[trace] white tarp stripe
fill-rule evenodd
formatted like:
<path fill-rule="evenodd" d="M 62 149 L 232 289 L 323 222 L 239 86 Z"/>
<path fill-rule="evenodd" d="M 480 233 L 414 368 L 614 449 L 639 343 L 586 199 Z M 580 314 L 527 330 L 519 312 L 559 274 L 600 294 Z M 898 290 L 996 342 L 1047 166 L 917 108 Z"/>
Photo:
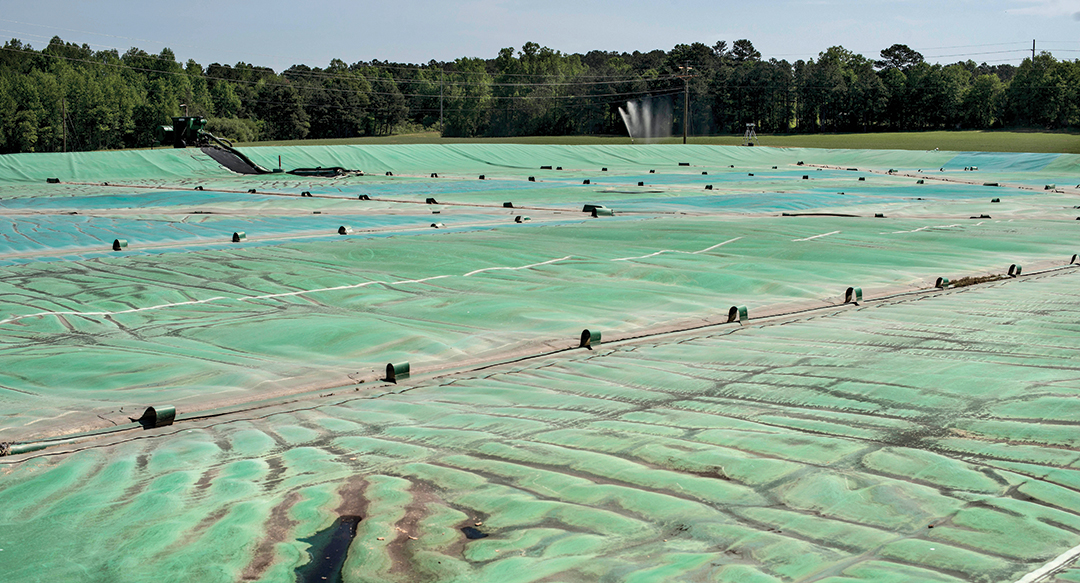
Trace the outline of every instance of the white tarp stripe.
<path fill-rule="evenodd" d="M 880 234 L 899 234 L 920 232 L 925 230 L 938 229 L 960 228 L 964 225 L 956 224 L 952 224 L 950 225 L 938 225 L 926 226 L 911 230 L 903 231 L 898 231 L 882 233 Z M 984 223 L 979 222 L 977 226 Z"/>
<path fill-rule="evenodd" d="M 418 279 L 394 281 L 390 282 L 378 280 L 355 284 L 307 290 L 231 298 L 220 296 L 199 300 L 161 304 L 151 306 L 112 311 L 51 311 L 20 315 L 16 315 L 0 320 L 0 325 L 14 322 L 28 318 L 48 316 L 69 316 L 104 317 L 164 309 L 168 308 L 206 304 L 223 301 L 235 301 L 240 302 L 276 299 L 323 292 L 357 289 L 373 285 L 386 285 L 391 286 L 422 283 L 458 276 L 450 275 L 440 275 Z M 528 269 L 557 263 L 573 259 L 573 255 L 516 267 L 495 267 L 483 268 L 463 274 L 459 277 L 468 277 L 481 273 L 493 271 L 512 271 Z M 738 237 L 695 252 L 663 250 L 643 257 L 649 257 L 668 252 L 691 254 L 700 254 L 743 238 Z M 634 258 L 613 259 L 613 261 L 629 260 Z"/>
<path fill-rule="evenodd" d="M 742 239 L 744 237 L 737 237 L 701 250 L 693 252 L 682 251 L 678 250 L 663 250 L 642 256 L 626 257 L 613 259 L 610 261 L 625 261 L 648 258 L 660 255 L 666 253 L 693 254 L 699 254 L 707 252 L 732 242 Z"/>
<path fill-rule="evenodd" d="M 501 270 L 523 270 L 564 261 L 571 259 L 573 256 L 566 256 L 564 257 L 518 267 L 493 267 L 480 269 L 464 274 L 464 277 L 468 277 L 478 273 Z"/>
<path fill-rule="evenodd" d="M 707 252 L 719 247 L 739 240 L 744 237 L 737 237 L 732 239 L 731 239 L 699 251 L 693 252 L 690 254 L 699 254 Z"/>
<path fill-rule="evenodd" d="M 1016 583 L 1037 583 L 1049 575 L 1053 574 L 1071 561 L 1075 560 L 1080 554 L 1080 546 L 1076 546 L 1059 556 L 1049 563 L 1037 570 L 1032 572 L 1016 581 Z"/>
<path fill-rule="evenodd" d="M 266 300 L 298 296 L 315 293 L 356 289 L 374 285 L 386 285 L 390 286 L 422 283 L 458 276 L 450 275 L 439 275 L 420 279 L 393 281 L 369 281 L 356 284 L 262 295 L 238 297 L 233 298 L 221 296 L 198 300 L 161 304 L 139 308 L 111 311 L 51 311 L 22 315 L 16 315 L 0 320 L 0 324 L 5 324 L 28 318 L 48 316 L 67 316 L 104 317 L 177 307 L 205 304 L 223 301 L 235 301 L 240 302 Z M 480 269 L 461 275 L 466 277 L 482 272 L 494 270 L 518 270 L 531 268 L 568 260 L 573 256 L 565 257 L 518 267 L 497 267 Z"/>
<path fill-rule="evenodd" d="M 796 242 L 807 241 L 816 239 L 832 235 L 841 233 L 841 231 L 833 231 L 835 232 L 826 233 L 813 236 L 801 239 L 794 239 L 791 241 Z"/>

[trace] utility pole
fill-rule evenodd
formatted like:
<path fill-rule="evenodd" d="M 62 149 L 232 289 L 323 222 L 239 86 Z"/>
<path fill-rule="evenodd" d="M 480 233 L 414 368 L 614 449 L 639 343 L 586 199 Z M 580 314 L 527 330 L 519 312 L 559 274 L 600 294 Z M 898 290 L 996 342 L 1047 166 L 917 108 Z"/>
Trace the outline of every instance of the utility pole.
<path fill-rule="evenodd" d="M 1036 43 L 1035 39 L 1033 39 L 1032 48 L 1032 60 L 1034 64 L 1034 62 L 1036 55 Z"/>
<path fill-rule="evenodd" d="M 444 70 L 440 70 L 440 137 L 442 137 L 444 130 L 444 111 L 443 107 L 444 99 Z"/>
<path fill-rule="evenodd" d="M 694 69 L 688 65 L 678 67 L 682 73 L 678 76 L 684 80 L 684 107 L 683 130 L 683 144 L 687 144 L 687 138 L 689 122 L 689 115 L 688 94 L 689 96 L 688 80 L 694 75 L 690 72 Z"/>

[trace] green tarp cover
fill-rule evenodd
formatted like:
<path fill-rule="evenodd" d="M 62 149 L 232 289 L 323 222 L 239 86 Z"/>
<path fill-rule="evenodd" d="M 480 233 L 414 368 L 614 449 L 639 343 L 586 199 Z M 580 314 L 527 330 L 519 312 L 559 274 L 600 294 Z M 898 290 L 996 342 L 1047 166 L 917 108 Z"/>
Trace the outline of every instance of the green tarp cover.
<path fill-rule="evenodd" d="M 457 146 L 249 148 L 244 152 L 263 166 L 357 168 L 368 175 L 333 179 L 234 175 L 194 149 L 0 157 L 0 444 L 14 455 L 0 457 L 0 571 L 7 579 L 55 581 L 583 581 L 1015 581 L 1060 557 L 1063 581 L 1080 540 L 1077 321 L 1077 156 L 656 146 Z M 134 423 L 149 406 L 176 406 L 176 424 L 145 431 Z M 409 362 L 413 376 L 393 384 L 382 380 L 387 363 Z M 602 343 L 578 349 L 582 329 L 602 332 Z M 581 211 L 585 204 L 603 204 L 615 215 L 595 218 Z M 748 307 L 748 321 L 727 323 L 732 306 Z M 843 304 L 847 287 L 862 288 L 863 302 Z M 939 276 L 962 286 L 935 290 Z"/>

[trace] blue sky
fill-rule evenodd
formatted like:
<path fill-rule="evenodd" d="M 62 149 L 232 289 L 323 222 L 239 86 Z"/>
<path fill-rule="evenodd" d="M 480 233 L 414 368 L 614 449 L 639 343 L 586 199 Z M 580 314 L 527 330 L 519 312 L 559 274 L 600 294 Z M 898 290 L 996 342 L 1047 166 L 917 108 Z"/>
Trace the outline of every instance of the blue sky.
<path fill-rule="evenodd" d="M 493 58 L 502 47 L 520 48 L 527 40 L 570 54 L 594 49 L 620 51 L 670 49 L 677 44 L 748 38 L 766 58 L 807 59 L 836 44 L 871 58 L 895 42 L 920 50 L 930 61 L 948 63 L 969 59 L 979 62 L 1020 64 L 1035 38 L 1039 50 L 1048 50 L 1060 59 L 1080 59 L 1080 0 L 790 0 L 784 1 L 674 0 L 661 4 L 654 1 L 553 0 L 544 2 L 517 0 L 472 0 L 452 2 L 426 0 L 289 2 L 282 0 L 190 0 L 181 3 L 128 0 L 77 2 L 70 0 L 0 0 L 0 39 L 17 38 L 41 49 L 53 35 L 98 49 L 115 48 L 122 52 L 133 46 L 155 53 L 169 46 L 181 61 L 191 58 L 202 64 L 248 62 L 281 70 L 298 63 L 322 67 L 335 57 L 350 63 L 374 59 L 413 63 L 469 57 Z"/>

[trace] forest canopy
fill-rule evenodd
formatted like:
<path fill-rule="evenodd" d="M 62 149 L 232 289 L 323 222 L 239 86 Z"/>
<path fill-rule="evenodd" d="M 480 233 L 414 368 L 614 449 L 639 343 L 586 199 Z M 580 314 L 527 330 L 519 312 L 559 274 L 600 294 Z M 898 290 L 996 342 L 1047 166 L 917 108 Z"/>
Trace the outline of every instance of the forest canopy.
<path fill-rule="evenodd" d="M 1066 128 L 1080 126 L 1080 61 L 1058 60 L 1045 51 L 1015 66 L 978 64 L 970 60 L 947 65 L 927 63 L 919 52 L 900 44 L 883 49 L 875 60 L 835 45 L 806 61 L 766 60 L 750 41 L 680 44 L 668 51 L 564 53 L 529 42 L 520 49 L 504 48 L 492 59 L 468 58 L 422 64 L 332 61 L 324 68 L 295 65 L 281 72 L 242 62 L 235 65 L 180 63 L 168 48 L 155 55 L 139 49 L 99 51 L 55 37 L 40 51 L 13 38 L 0 49 L 0 153 L 74 151 L 154 146 L 154 129 L 181 114 L 207 117 L 209 132 L 241 142 L 386 135 L 395 132 L 428 129 L 446 136 L 627 135 L 617 109 L 629 101 L 646 97 L 681 100 L 685 88 L 689 89 L 690 117 L 684 121 L 681 107 L 675 107 L 675 132 L 688 122 L 691 135 L 742 133 L 746 123 L 755 123 L 760 133 L 794 133 L 999 128 Z"/>

